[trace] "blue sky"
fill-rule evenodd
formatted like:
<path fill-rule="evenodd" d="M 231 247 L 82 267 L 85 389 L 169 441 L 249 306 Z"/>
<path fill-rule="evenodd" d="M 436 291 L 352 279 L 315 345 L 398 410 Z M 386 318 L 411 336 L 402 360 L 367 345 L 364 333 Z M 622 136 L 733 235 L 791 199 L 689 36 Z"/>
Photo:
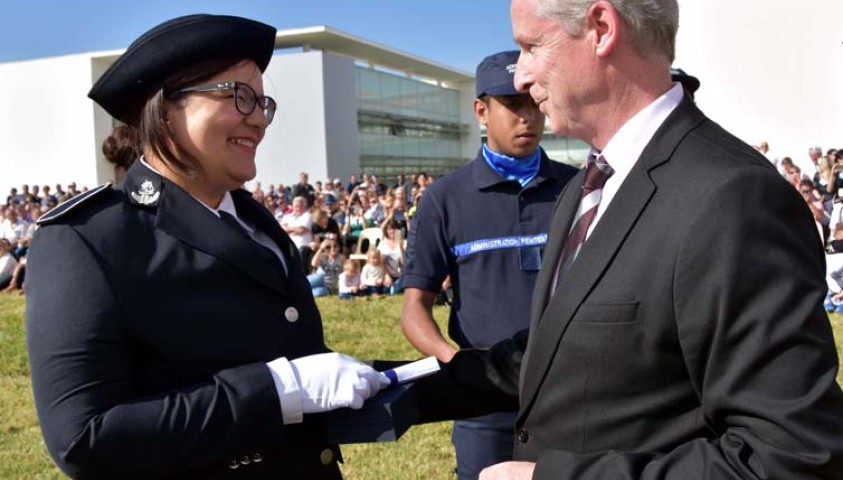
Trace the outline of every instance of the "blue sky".
<path fill-rule="evenodd" d="M 281 29 L 320 25 L 327 25 L 348 33 L 472 73 L 478 61 L 488 54 L 514 48 L 509 20 L 509 0 L 168 0 L 2 0 L 0 16 L 0 62 L 37 58 L 83 52 L 121 49 L 149 28 L 165 20 L 182 15 L 196 13 L 230 14 L 253 18 Z"/>

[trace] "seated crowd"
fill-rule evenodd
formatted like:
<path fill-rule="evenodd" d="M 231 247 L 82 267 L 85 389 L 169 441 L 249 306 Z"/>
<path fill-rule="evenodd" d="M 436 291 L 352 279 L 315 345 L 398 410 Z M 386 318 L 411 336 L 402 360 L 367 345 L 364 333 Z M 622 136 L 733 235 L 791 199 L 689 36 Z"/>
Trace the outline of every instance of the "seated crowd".
<path fill-rule="evenodd" d="M 60 184 L 56 184 L 54 192 L 49 185 L 40 186 L 36 185 L 31 186 L 24 184 L 20 191 L 16 188 L 12 188 L 7 196 L 4 204 L 0 205 L 0 291 L 6 292 L 17 291 L 23 292 L 25 274 L 26 256 L 32 236 L 37 228 L 37 220 L 45 212 L 62 202 L 80 193 L 75 183 L 71 183 L 65 188 Z M 84 187 L 82 191 L 88 190 Z"/>
<path fill-rule="evenodd" d="M 807 160 L 798 165 L 790 156 L 772 160 L 778 167 L 780 174 L 797 189 L 805 201 L 814 218 L 819 236 L 827 253 L 827 278 L 830 289 L 825 300 L 825 309 L 829 312 L 843 313 L 843 261 L 838 261 L 834 254 L 843 253 L 843 149 L 830 148 L 824 154 L 820 147 L 811 147 L 808 152 Z M 758 148 L 763 153 L 767 154 L 766 142 Z"/>
<path fill-rule="evenodd" d="M 264 190 L 258 182 L 252 190 L 253 197 L 269 209 L 300 250 L 305 271 L 309 273 L 315 297 L 341 293 L 339 278 L 347 261 L 357 265 L 357 269 L 363 273 L 364 283 L 350 297 L 398 293 L 402 291 L 402 274 L 404 259 L 404 243 L 411 218 L 426 187 L 435 178 L 425 173 L 416 174 L 408 183 L 404 175 L 398 175 L 393 185 L 382 184 L 376 175 L 352 175 L 346 185 L 338 177 L 332 181 L 308 183 L 308 175 L 302 172 L 299 183 L 290 186 L 270 185 Z M 41 214 L 79 193 L 74 182 L 65 187 L 58 183 L 52 191 L 49 185 L 23 185 L 21 190 L 12 187 L 0 211 L 0 289 L 8 291 L 24 289 L 26 253 Z M 379 253 L 379 259 L 375 261 L 346 260 L 357 251 L 361 231 L 373 228 L 381 229 L 381 240 L 369 253 Z M 361 263 L 371 264 L 380 263 L 380 271 L 374 272 Z"/>
<path fill-rule="evenodd" d="M 270 184 L 264 189 L 258 181 L 251 191 L 254 198 L 270 210 L 299 249 L 314 296 L 338 295 L 344 299 L 400 293 L 403 289 L 403 270 L 407 235 L 414 212 L 428 184 L 434 181 L 434 177 L 423 172 L 408 179 L 401 173 L 391 185 L 381 182 L 377 175 L 352 174 L 345 184 L 340 178 L 310 183 L 308 174 L 303 171 L 295 185 Z M 818 234 L 829 254 L 843 253 L 843 150 L 829 149 L 824 153 L 819 147 L 811 147 L 806 158 L 800 165 L 790 157 L 773 158 L 766 141 L 761 143 L 757 148 L 802 195 L 816 222 Z M 0 291 L 23 290 L 27 249 L 41 214 L 80 192 L 73 182 L 65 188 L 59 183 L 52 192 L 49 185 L 22 185 L 21 190 L 12 188 L 0 210 Z M 843 260 L 840 266 L 829 267 L 830 290 L 826 302 L 826 310 L 843 313 Z M 378 243 L 369 249 L 368 239 L 360 240 L 363 230 L 380 229 Z"/>
<path fill-rule="evenodd" d="M 377 175 L 352 175 L 345 185 L 340 178 L 309 184 L 309 174 L 302 172 L 296 185 L 268 185 L 265 189 L 257 182 L 252 190 L 253 197 L 271 211 L 299 249 L 304 269 L 308 272 L 314 296 L 338 295 L 344 299 L 400 293 L 403 289 L 402 277 L 405 245 L 410 220 L 426 187 L 434 178 L 423 172 L 415 175 L 408 181 L 404 175 L 398 175 L 391 186 L 381 182 Z M 379 229 L 379 241 L 370 247 L 368 239 L 360 239 L 365 229 Z M 360 259 L 353 259 L 349 256 L 360 253 Z"/>

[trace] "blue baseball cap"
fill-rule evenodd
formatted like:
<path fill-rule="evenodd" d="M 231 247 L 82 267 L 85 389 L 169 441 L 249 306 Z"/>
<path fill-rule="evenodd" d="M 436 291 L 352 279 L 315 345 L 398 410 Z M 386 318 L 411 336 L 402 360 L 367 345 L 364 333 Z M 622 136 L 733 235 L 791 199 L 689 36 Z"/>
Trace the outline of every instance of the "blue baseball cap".
<path fill-rule="evenodd" d="M 485 94 L 497 96 L 511 96 L 523 94 L 517 91 L 514 85 L 514 74 L 519 55 L 519 51 L 506 51 L 488 56 L 481 61 L 476 70 L 476 98 Z"/>

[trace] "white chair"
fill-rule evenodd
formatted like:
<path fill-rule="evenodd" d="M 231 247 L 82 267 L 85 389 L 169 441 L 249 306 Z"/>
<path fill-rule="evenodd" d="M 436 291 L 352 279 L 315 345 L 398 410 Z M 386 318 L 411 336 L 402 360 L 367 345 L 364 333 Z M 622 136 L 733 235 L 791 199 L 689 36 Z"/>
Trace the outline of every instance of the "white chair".
<path fill-rule="evenodd" d="M 368 252 L 370 248 L 376 248 L 382 239 L 383 237 L 383 233 L 381 229 L 376 227 L 373 227 L 362 230 L 358 238 L 356 253 L 350 255 L 350 259 L 366 261 Z"/>

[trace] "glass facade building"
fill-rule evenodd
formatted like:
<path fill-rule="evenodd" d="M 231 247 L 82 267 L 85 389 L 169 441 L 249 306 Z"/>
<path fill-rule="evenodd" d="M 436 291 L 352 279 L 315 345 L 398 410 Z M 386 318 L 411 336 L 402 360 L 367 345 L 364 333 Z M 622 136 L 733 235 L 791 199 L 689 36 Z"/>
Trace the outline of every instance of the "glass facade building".
<path fill-rule="evenodd" d="M 360 164 L 362 171 L 377 174 L 383 178 L 391 178 L 400 173 L 409 174 L 424 171 L 430 174 L 441 175 L 466 163 L 469 159 L 461 157 L 461 139 L 469 133 L 468 126 L 460 123 L 459 101 L 460 91 L 362 66 L 356 66 L 358 97 L 358 117 Z"/>

